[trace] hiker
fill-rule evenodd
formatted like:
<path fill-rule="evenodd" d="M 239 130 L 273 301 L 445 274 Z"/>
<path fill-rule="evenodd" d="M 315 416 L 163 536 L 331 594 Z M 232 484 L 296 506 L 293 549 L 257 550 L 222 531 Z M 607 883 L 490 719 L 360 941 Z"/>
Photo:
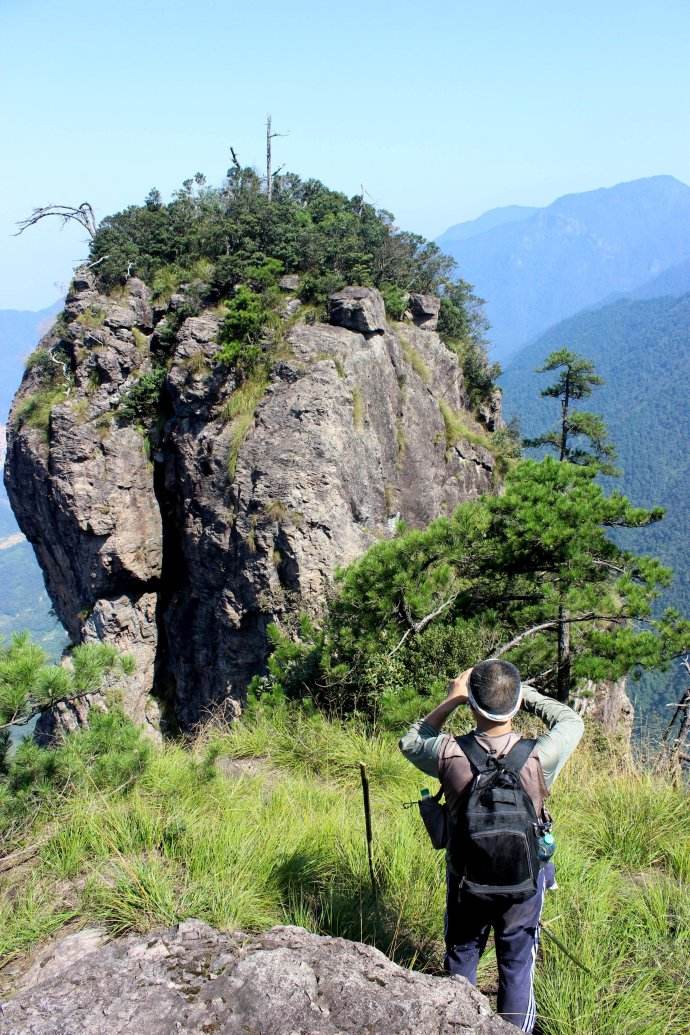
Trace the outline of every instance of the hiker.
<path fill-rule="evenodd" d="M 448 697 L 406 733 L 399 745 L 403 755 L 424 773 L 439 780 L 446 800 L 449 836 L 446 855 L 447 887 L 445 926 L 445 970 L 476 984 L 477 966 L 493 926 L 499 977 L 497 1012 L 524 1032 L 532 1032 L 536 1017 L 533 981 L 539 937 L 539 924 L 545 890 L 556 886 L 553 862 L 543 860 L 553 848 L 553 837 L 546 837 L 547 848 L 539 844 L 538 835 L 551 827 L 543 804 L 554 781 L 583 734 L 583 720 L 568 706 L 521 684 L 518 670 L 509 662 L 488 659 L 467 670 L 448 684 Z M 442 733 L 442 727 L 455 708 L 468 702 L 477 728 L 463 739 Z M 512 720 L 520 707 L 540 718 L 549 728 L 537 741 L 525 741 L 512 728 Z M 478 842 L 479 871 L 502 873 L 504 887 L 489 887 L 468 878 L 469 858 Z M 498 811 L 517 808 L 525 819 L 527 837 L 505 828 L 518 824 L 495 818 Z M 492 815 L 488 818 L 486 780 L 499 788 L 490 792 Z M 477 832 L 476 824 L 485 823 L 485 833 Z M 523 883 L 511 884 L 515 866 L 516 880 Z M 468 848 L 468 836 L 476 838 Z M 471 797 L 472 813 L 466 807 Z"/>

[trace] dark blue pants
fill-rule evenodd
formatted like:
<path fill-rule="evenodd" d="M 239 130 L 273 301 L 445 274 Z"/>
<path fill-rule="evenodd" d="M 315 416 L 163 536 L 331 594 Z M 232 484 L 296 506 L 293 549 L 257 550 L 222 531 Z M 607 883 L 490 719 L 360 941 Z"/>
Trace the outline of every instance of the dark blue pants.
<path fill-rule="evenodd" d="M 528 900 L 505 908 L 491 906 L 459 891 L 460 878 L 447 872 L 447 895 L 445 929 L 446 954 L 444 967 L 449 973 L 466 977 L 472 984 L 476 984 L 478 962 L 485 948 L 490 930 L 493 926 L 499 977 L 497 1010 L 502 1017 L 525 1032 L 532 1032 L 536 1017 L 533 981 L 539 938 L 539 924 L 545 890 L 555 883 L 554 864 L 548 863 L 540 871 L 537 892 Z"/>

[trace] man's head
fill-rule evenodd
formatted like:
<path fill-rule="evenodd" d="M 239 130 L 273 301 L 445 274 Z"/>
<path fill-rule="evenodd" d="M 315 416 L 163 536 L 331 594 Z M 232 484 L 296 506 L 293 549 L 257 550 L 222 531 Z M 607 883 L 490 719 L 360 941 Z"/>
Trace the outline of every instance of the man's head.
<path fill-rule="evenodd" d="M 491 659 L 479 663 L 472 669 L 469 679 L 468 689 L 470 705 L 477 715 L 492 722 L 505 722 L 511 719 L 518 710 L 521 702 L 521 691 L 520 674 L 515 666 L 505 661 Z"/>

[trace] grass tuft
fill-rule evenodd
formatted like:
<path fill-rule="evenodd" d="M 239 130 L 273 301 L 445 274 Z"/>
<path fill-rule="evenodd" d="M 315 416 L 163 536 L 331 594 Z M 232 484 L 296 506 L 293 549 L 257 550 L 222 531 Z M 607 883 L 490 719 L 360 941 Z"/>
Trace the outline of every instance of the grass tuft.
<path fill-rule="evenodd" d="M 352 394 L 353 418 L 354 428 L 359 431 L 363 429 L 364 421 L 364 407 L 362 394 L 360 387 L 354 387 Z"/>
<path fill-rule="evenodd" d="M 413 345 L 401 337 L 401 345 L 403 353 L 407 361 L 420 378 L 424 384 L 428 385 L 431 381 L 431 371 L 422 357 Z"/>
<path fill-rule="evenodd" d="M 253 424 L 256 409 L 265 393 L 268 381 L 263 377 L 255 376 L 247 379 L 233 392 L 223 405 L 221 415 L 224 420 L 231 422 L 229 451 L 228 455 L 227 468 L 230 479 L 234 479 L 241 448 Z"/>

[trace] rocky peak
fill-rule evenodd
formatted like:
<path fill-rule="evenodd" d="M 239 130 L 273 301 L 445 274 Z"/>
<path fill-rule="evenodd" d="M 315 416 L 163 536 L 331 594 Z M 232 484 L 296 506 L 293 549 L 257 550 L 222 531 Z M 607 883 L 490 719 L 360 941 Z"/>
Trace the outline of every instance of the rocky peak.
<path fill-rule="evenodd" d="M 492 488 L 493 456 L 479 441 L 458 360 L 433 330 L 439 300 L 410 295 L 412 320 L 389 327 L 379 291 L 353 286 L 330 296 L 328 324 L 301 320 L 299 300 L 292 297 L 280 347 L 274 350 L 268 381 L 246 380 L 218 360 L 219 309 L 198 307 L 192 316 L 184 290 L 163 303 L 136 277 L 110 296 L 99 292 L 91 272 L 77 273 L 60 320 L 40 345 L 17 393 L 10 420 L 5 480 L 20 526 L 34 546 L 56 611 L 74 642 L 103 638 L 136 657 L 137 667 L 124 701 L 137 721 L 157 724 L 157 698 L 183 728 L 195 723 L 220 702 L 240 703 L 250 679 L 265 668 L 269 622 L 290 623 L 300 611 L 317 614 L 323 609 L 336 567 L 349 563 L 379 538 L 393 535 L 399 518 L 415 528 Z M 449 413 L 468 428 L 468 440 L 449 430 Z"/>

